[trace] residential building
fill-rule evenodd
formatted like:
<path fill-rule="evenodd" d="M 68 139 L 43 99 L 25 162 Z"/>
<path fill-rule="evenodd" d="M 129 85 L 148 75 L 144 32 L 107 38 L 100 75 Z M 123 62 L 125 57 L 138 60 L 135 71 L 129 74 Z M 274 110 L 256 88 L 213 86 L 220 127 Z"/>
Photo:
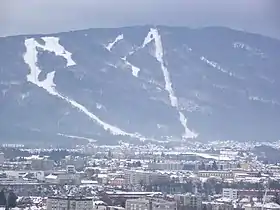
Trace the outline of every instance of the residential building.
<path fill-rule="evenodd" d="M 109 180 L 109 184 L 112 186 L 118 187 L 119 186 L 124 186 L 125 184 L 125 179 L 123 178 L 113 178 Z"/>
<path fill-rule="evenodd" d="M 176 202 L 167 201 L 162 199 L 128 199 L 126 202 L 126 210 L 175 210 L 177 209 L 177 205 Z"/>
<path fill-rule="evenodd" d="M 234 206 L 233 205 L 229 203 L 224 203 L 216 202 L 212 201 L 214 202 L 204 204 L 203 207 L 203 209 L 208 210 L 234 210 Z M 238 207 L 237 209 L 239 209 Z"/>
<path fill-rule="evenodd" d="M 229 188 L 223 188 L 223 190 L 222 194 L 224 198 L 228 198 L 232 200 L 236 200 L 238 197 L 238 191 L 237 189 Z"/>
<path fill-rule="evenodd" d="M 63 158 L 61 161 L 61 166 L 64 168 L 66 168 L 67 165 L 74 165 L 76 169 L 80 169 L 84 167 L 85 165 L 85 160 L 81 157 L 66 156 L 64 160 Z"/>
<path fill-rule="evenodd" d="M 31 159 L 31 168 L 34 170 L 41 170 L 45 171 L 52 170 L 54 166 L 54 161 L 52 160 L 50 160 L 44 157 L 40 157 L 42 158 L 37 158 Z"/>
<path fill-rule="evenodd" d="M 133 171 L 125 171 L 125 183 L 128 185 L 136 186 L 137 185 L 144 185 L 159 184 L 168 182 L 170 179 L 171 178 L 167 175 L 159 173 L 148 171 L 137 170 Z"/>
<path fill-rule="evenodd" d="M 93 208 L 93 202 L 91 198 L 77 197 L 49 197 L 47 200 L 47 210 L 92 210 Z"/>
<path fill-rule="evenodd" d="M 201 210 L 202 208 L 202 196 L 199 194 L 194 194 L 189 193 L 185 194 L 179 194 L 174 196 L 175 200 L 178 204 L 178 207 L 180 207 L 180 209 L 190 209 Z"/>
<path fill-rule="evenodd" d="M 3 165 L 5 161 L 4 154 L 5 153 L 0 152 L 0 165 Z"/>
<path fill-rule="evenodd" d="M 44 181 L 45 179 L 44 171 L 40 171 L 26 170 L 6 170 L 4 171 L 7 177 L 13 179 L 20 179 L 25 178 L 28 174 L 28 176 L 33 175 L 31 176 L 39 181 Z"/>
<path fill-rule="evenodd" d="M 234 173 L 231 171 L 198 171 L 198 177 L 213 177 L 226 178 L 230 179 L 228 178 L 232 178 L 234 177 Z"/>
<path fill-rule="evenodd" d="M 148 169 L 155 170 L 183 170 L 184 165 L 180 162 L 164 162 L 160 163 L 151 163 L 148 165 Z"/>
<path fill-rule="evenodd" d="M 73 165 L 68 165 L 67 164 L 66 169 L 67 174 L 75 174 L 76 173 L 75 166 Z"/>
<path fill-rule="evenodd" d="M 57 172 L 53 172 L 55 173 L 50 174 L 44 178 L 46 183 L 54 184 L 58 184 L 65 185 L 63 184 L 76 185 L 81 184 L 81 178 L 80 174 L 74 173 Z"/>

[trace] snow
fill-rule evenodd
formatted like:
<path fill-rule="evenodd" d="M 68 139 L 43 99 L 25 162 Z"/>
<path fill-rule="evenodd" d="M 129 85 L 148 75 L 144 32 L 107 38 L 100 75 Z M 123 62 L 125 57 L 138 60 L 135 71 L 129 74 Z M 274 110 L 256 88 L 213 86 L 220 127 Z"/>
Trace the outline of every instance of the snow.
<path fill-rule="evenodd" d="M 112 192 L 110 191 L 106 191 L 106 194 L 111 195 L 162 195 L 162 193 L 160 192 L 144 192 L 130 191 L 126 192 L 128 191 L 116 191 Z"/>
<path fill-rule="evenodd" d="M 98 109 L 102 109 L 103 105 L 98 103 L 96 103 L 96 108 Z"/>
<path fill-rule="evenodd" d="M 26 93 L 22 93 L 21 96 L 22 101 L 23 100 L 27 98 L 28 96 L 29 98 L 30 93 L 28 92 Z"/>
<path fill-rule="evenodd" d="M 70 135 L 59 133 L 57 133 L 57 135 L 62 136 L 73 139 L 77 139 L 86 140 L 89 142 L 96 142 L 96 140 L 90 138 L 78 136 Z"/>
<path fill-rule="evenodd" d="M 132 65 L 132 64 L 128 63 L 130 66 L 131 64 L 132 72 L 133 76 L 138 77 L 138 74 L 140 70 L 138 67 Z"/>
<path fill-rule="evenodd" d="M 44 159 L 44 157 L 40 157 L 39 155 L 32 155 L 28 157 L 25 157 L 26 160 L 39 160 Z"/>
<path fill-rule="evenodd" d="M 132 64 L 127 60 L 127 57 L 122 57 L 124 58 L 121 58 L 124 62 L 126 66 L 127 66 L 131 69 L 132 73 L 132 74 L 134 77 L 138 77 L 138 74 L 140 70 L 141 69 Z M 110 43 L 106 46 L 105 47 L 107 50 L 111 52 L 112 48 L 120 41 L 124 39 L 124 35 L 122 34 L 121 34 L 117 36 L 114 41 Z M 113 67 L 117 68 L 116 65 L 111 64 L 107 64 Z"/>
<path fill-rule="evenodd" d="M 114 41 L 108 44 L 105 48 L 109 51 L 113 50 L 112 49 L 115 45 L 116 44 L 120 41 L 123 40 L 124 37 L 123 34 L 119 34 L 121 35 L 118 35 Z"/>
<path fill-rule="evenodd" d="M 97 181 L 89 180 L 81 180 L 81 184 L 98 184 L 98 182 Z"/>
<path fill-rule="evenodd" d="M 38 47 L 42 48 L 45 51 L 47 51 L 55 53 L 56 56 L 60 56 L 66 59 L 67 63 L 67 66 L 71 66 L 76 65 L 72 58 L 72 53 L 69 52 L 65 50 L 63 46 L 59 44 L 59 38 L 55 37 L 44 37 L 42 38 L 45 42 L 45 45 L 42 45 L 37 42 Z"/>
<path fill-rule="evenodd" d="M 11 209 L 16 210 L 38 210 L 47 209 L 43 207 L 31 206 L 30 207 L 20 208 L 16 207 Z M 4 209 L 2 210 L 6 209 L 4 207 L 2 208 L 1 206 L 0 210 Z"/>
<path fill-rule="evenodd" d="M 39 81 L 38 77 L 42 70 L 37 66 L 38 58 L 38 53 L 37 48 L 41 48 L 46 51 L 53 52 L 58 56 L 64 57 L 67 61 L 67 66 L 71 66 L 76 64 L 71 57 L 71 53 L 65 50 L 59 43 L 59 39 L 54 37 L 46 37 L 42 39 L 45 41 L 45 45 L 39 44 L 34 38 L 26 39 L 25 42 L 26 51 L 23 56 L 25 63 L 29 66 L 30 70 L 29 74 L 27 76 L 27 81 L 32 83 L 46 90 L 49 94 L 57 97 L 65 101 L 77 109 L 85 114 L 96 123 L 101 126 L 107 131 L 114 135 L 120 135 L 133 137 L 140 138 L 144 138 L 137 134 L 128 133 L 115 126 L 109 124 L 104 122 L 92 113 L 85 107 L 79 103 L 74 100 L 62 95 L 55 89 L 56 85 L 54 82 L 55 71 L 48 73 L 45 80 Z"/>
<path fill-rule="evenodd" d="M 262 58 L 266 58 L 265 52 L 264 54 L 260 49 L 257 49 L 250 46 L 247 44 L 240 42 L 234 42 L 233 44 L 233 48 L 238 49 L 240 49 L 245 50 L 254 55 L 260 56 Z"/>
<path fill-rule="evenodd" d="M 206 57 L 202 56 L 201 55 L 200 60 L 201 60 L 203 61 L 212 67 L 219 70 L 220 71 L 232 77 L 234 77 L 238 78 L 235 74 L 222 68 L 219 64 L 213 61 L 208 60 Z M 240 77 L 239 79 L 241 79 Z"/>
<path fill-rule="evenodd" d="M 256 96 L 249 96 L 249 100 L 254 101 L 258 101 L 264 103 L 269 103 L 273 105 L 280 105 L 280 102 L 279 102 L 275 100 L 269 100 Z"/>
<path fill-rule="evenodd" d="M 53 180 L 57 179 L 57 176 L 52 174 L 50 174 L 44 178 L 49 179 L 55 179 Z"/>
<path fill-rule="evenodd" d="M 228 203 L 232 201 L 232 199 L 231 198 L 223 197 L 221 198 L 216 199 L 216 202 L 224 203 L 227 202 Z"/>
<path fill-rule="evenodd" d="M 172 87 L 172 82 L 170 76 L 170 74 L 166 66 L 165 66 L 163 57 L 164 55 L 162 42 L 161 37 L 157 29 L 155 29 L 151 28 L 142 45 L 142 49 L 143 48 L 152 41 L 154 41 L 155 45 L 155 55 L 154 55 L 158 62 L 160 63 L 163 74 L 165 81 L 165 89 L 168 93 L 169 95 L 169 99 L 172 107 L 176 108 L 178 112 L 181 125 L 183 126 L 185 131 L 184 132 L 183 137 L 184 139 L 191 138 L 195 138 L 199 135 L 198 134 L 190 130 L 187 126 L 187 119 L 184 115 L 179 109 L 178 100 L 176 96 Z"/>
<path fill-rule="evenodd" d="M 245 48 L 247 50 L 252 50 L 250 49 L 252 48 L 247 45 L 243 43 L 239 42 L 235 42 L 234 44 L 233 42 L 233 47 L 235 48 L 239 48 L 244 49 Z"/>
<path fill-rule="evenodd" d="M 146 36 L 142 45 L 142 49 L 143 48 L 152 41 L 154 40 L 154 35 L 155 29 L 150 29 L 150 30 L 147 36 Z"/>
<path fill-rule="evenodd" d="M 98 174 L 98 178 L 107 178 L 108 176 L 108 174 Z"/>
<path fill-rule="evenodd" d="M 107 65 L 113 67 L 113 68 L 117 68 L 117 66 L 113 64 L 109 63 L 107 63 Z"/>
<path fill-rule="evenodd" d="M 138 73 L 140 72 L 140 68 L 137 67 L 133 65 L 129 62 L 128 62 L 126 57 L 122 58 L 120 58 L 124 61 L 125 65 L 126 65 L 130 67 L 132 71 L 132 75 L 135 77 L 138 77 Z"/>
<path fill-rule="evenodd" d="M 212 159 L 216 160 L 225 161 L 233 160 L 235 159 L 231 157 L 226 155 L 216 155 L 204 153 L 192 152 L 187 152 L 181 151 L 183 152 L 177 151 L 171 151 L 169 152 L 169 151 L 164 153 L 167 155 L 194 155 L 199 156 L 206 159 Z M 162 154 L 160 153 L 162 152 L 153 152 L 153 154 L 158 155 Z"/>
<path fill-rule="evenodd" d="M 88 110 L 87 108 L 75 101 L 74 100 L 63 97 L 61 97 L 69 103 L 74 107 L 75 107 L 79 110 L 86 114 L 89 117 L 100 125 L 107 131 L 114 135 L 132 136 L 134 135 L 129 133 L 128 133 L 124 131 L 117 127 L 111 125 L 105 122 L 104 122 Z"/>
<path fill-rule="evenodd" d="M 102 201 L 93 201 L 93 205 L 96 205 L 94 206 L 99 205 L 104 205 L 106 204 Z"/>
<path fill-rule="evenodd" d="M 262 209 L 260 208 L 267 209 L 279 209 L 280 207 L 280 205 L 276 203 L 273 202 L 265 203 L 264 204 L 260 202 L 254 202 L 253 207 L 251 203 L 245 204 L 244 207 L 257 209 L 257 208 Z"/>

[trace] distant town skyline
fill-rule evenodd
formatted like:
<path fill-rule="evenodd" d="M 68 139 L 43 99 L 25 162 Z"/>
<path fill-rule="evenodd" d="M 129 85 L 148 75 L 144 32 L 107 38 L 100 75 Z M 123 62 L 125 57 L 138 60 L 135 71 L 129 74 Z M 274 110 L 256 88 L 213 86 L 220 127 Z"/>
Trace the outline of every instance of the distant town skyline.
<path fill-rule="evenodd" d="M 11 0 L 0 2 L 0 36 L 23 34 L 44 33 L 49 33 L 73 30 L 78 29 L 106 27 L 116 27 L 138 25 L 155 24 L 175 26 L 201 27 L 208 26 L 224 26 L 232 28 L 265 35 L 280 39 L 280 28 L 279 24 L 280 16 L 280 1 L 274 0 L 198 0 L 118 0 L 104 0 L 100 1 L 96 0 L 81 0 L 77 1 L 71 0 L 62 0 L 58 1 L 54 0 L 36 0 L 22 1 Z"/>

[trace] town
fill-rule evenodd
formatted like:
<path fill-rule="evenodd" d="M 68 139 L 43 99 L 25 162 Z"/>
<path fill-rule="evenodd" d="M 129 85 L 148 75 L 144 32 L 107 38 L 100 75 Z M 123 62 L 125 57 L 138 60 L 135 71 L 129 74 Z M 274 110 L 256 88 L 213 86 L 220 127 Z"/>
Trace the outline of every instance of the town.
<path fill-rule="evenodd" d="M 175 143 L 151 143 L 130 144 L 122 142 L 115 146 L 99 146 L 92 142 L 85 145 L 77 145 L 70 148 L 39 148 L 15 144 L 3 144 L 1 148 L 0 159 L 1 170 L 0 175 L 0 205 L 6 209 L 87 210 L 97 209 L 116 210 L 189 210 L 223 210 L 240 209 L 249 210 L 280 209 L 280 142 L 269 143 L 265 142 L 258 143 L 254 142 L 217 141 L 208 143 L 191 142 Z"/>

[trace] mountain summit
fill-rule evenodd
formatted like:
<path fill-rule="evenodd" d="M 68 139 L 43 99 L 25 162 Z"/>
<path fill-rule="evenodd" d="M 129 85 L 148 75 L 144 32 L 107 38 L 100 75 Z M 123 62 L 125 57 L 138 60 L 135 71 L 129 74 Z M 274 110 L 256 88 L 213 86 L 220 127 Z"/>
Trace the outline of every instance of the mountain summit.
<path fill-rule="evenodd" d="M 56 142 L 69 139 L 96 140 L 100 143 L 112 143 L 122 140 L 153 140 L 157 141 L 198 140 L 206 141 L 211 140 L 278 140 L 280 136 L 280 95 L 278 91 L 280 87 L 280 41 L 258 35 L 218 27 L 198 29 L 171 27 L 154 27 L 143 26 L 111 29 L 93 29 L 54 34 L 19 36 L 0 38 L 0 142 Z"/>

